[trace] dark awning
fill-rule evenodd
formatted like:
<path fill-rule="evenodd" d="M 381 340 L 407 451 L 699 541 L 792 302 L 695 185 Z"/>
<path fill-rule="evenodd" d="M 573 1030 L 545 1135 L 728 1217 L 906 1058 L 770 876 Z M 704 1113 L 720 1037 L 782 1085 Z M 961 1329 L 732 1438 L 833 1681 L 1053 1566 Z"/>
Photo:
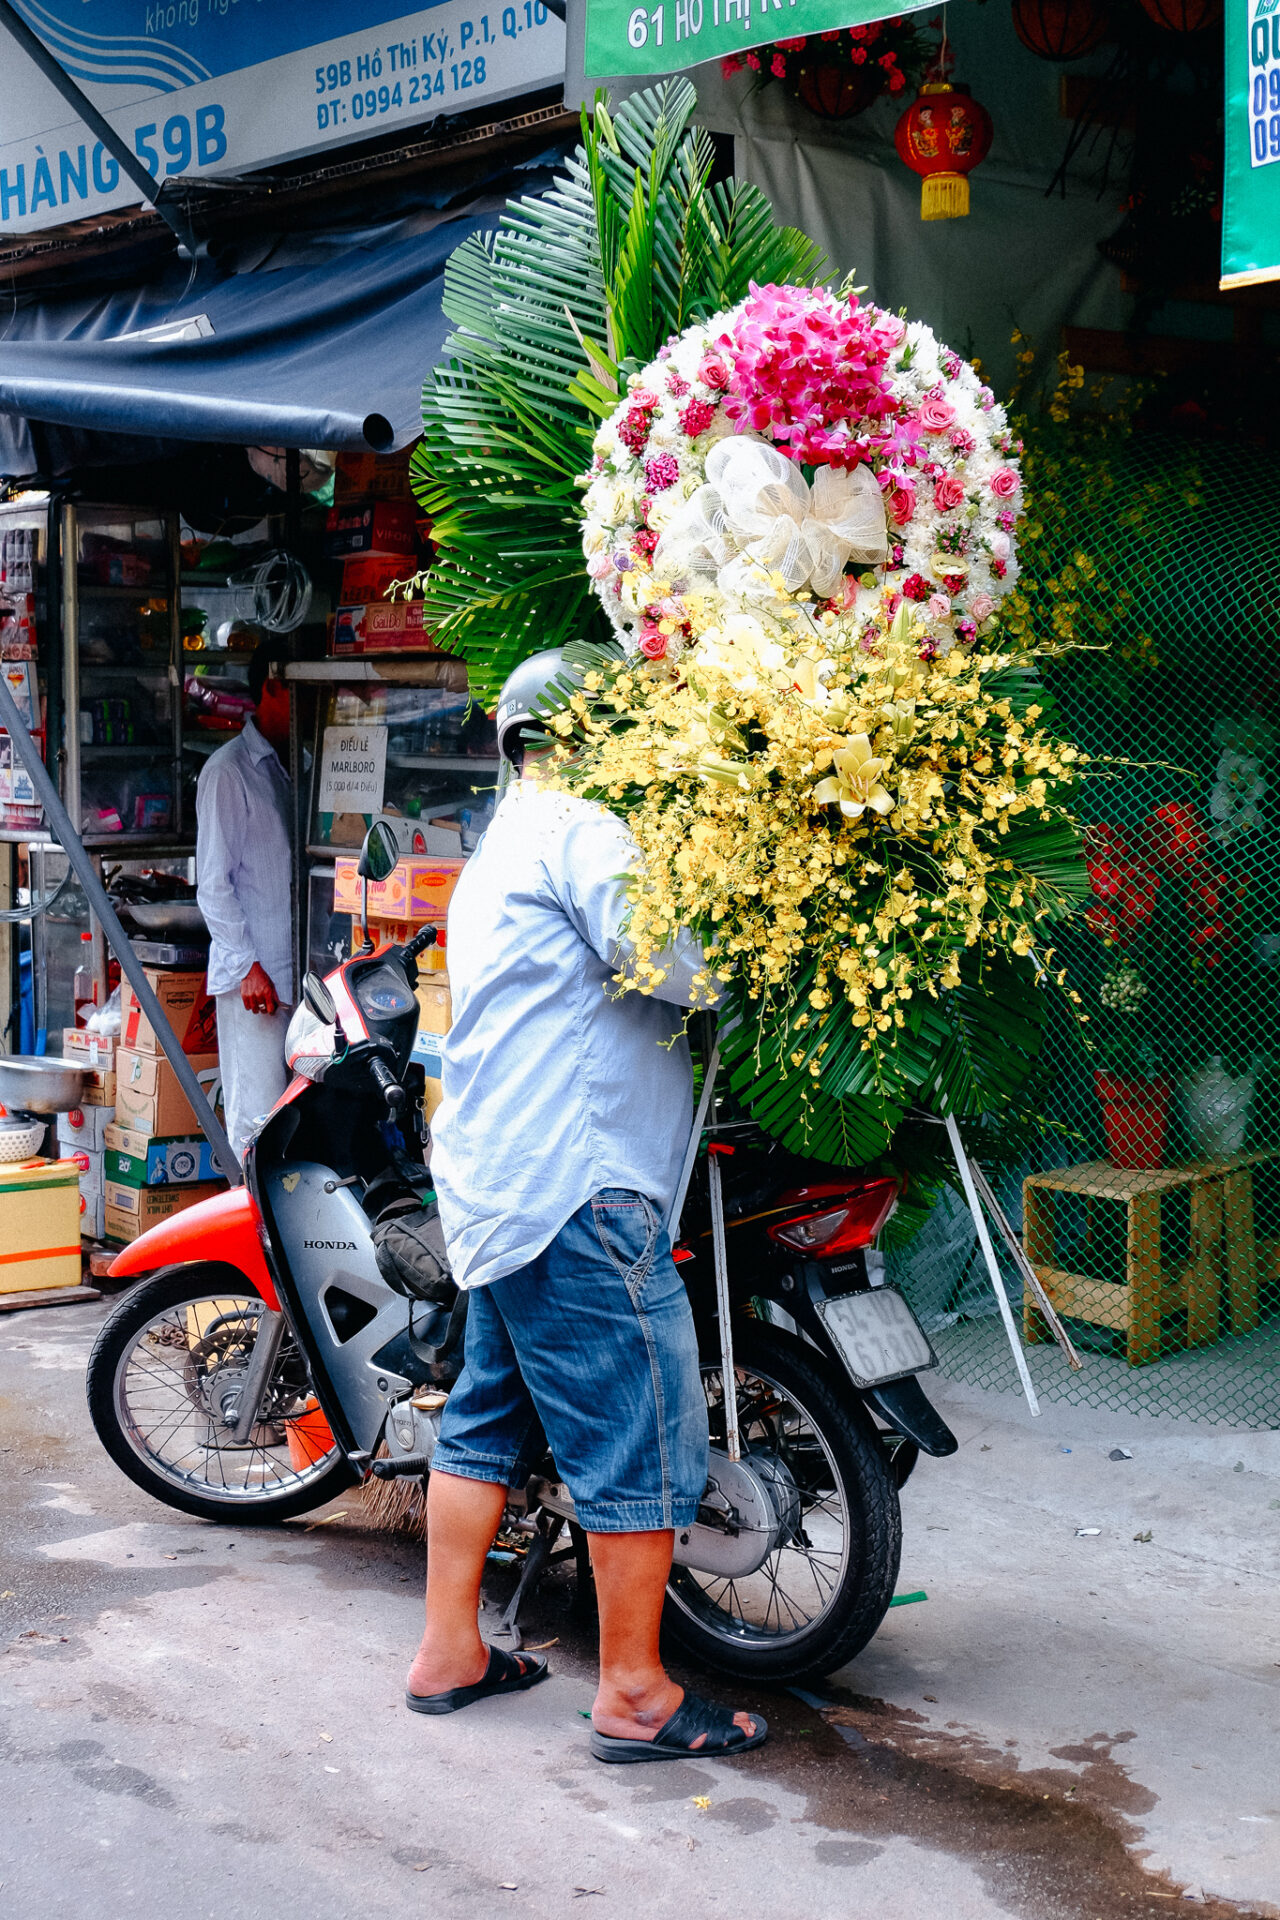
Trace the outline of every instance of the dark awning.
<path fill-rule="evenodd" d="M 421 381 L 438 356 L 449 327 L 440 307 L 444 264 L 465 236 L 492 226 L 504 195 L 489 192 L 453 217 L 426 210 L 406 219 L 337 232 L 309 233 L 250 243 L 232 272 L 202 260 L 191 270 L 174 260 L 158 281 L 139 287 L 19 306 L 6 321 L 0 308 L 0 471 L 19 475 L 37 470 L 26 421 L 145 439 L 387 450 L 408 443 L 420 429 Z M 542 180 L 526 172 L 510 182 L 515 191 L 539 190 Z"/>

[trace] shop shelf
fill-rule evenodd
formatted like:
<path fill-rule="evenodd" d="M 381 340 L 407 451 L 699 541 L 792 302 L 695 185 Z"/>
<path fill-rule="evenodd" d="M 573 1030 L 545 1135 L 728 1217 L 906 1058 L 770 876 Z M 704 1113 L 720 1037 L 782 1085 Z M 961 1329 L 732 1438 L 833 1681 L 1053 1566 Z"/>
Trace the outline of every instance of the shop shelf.
<path fill-rule="evenodd" d="M 160 590 L 163 584 L 134 586 L 112 585 L 100 585 L 80 579 L 76 585 L 79 599 L 111 599 L 133 601 L 143 601 L 154 599 L 168 606 L 168 592 Z"/>
<path fill-rule="evenodd" d="M 405 754 L 388 752 L 388 763 L 422 770 L 452 771 L 498 772 L 500 766 L 500 759 L 461 755 Z"/>
<path fill-rule="evenodd" d="M 170 759 L 174 756 L 172 744 L 167 742 L 134 742 L 122 744 L 80 744 L 80 754 L 82 761 L 131 757 L 138 760 L 153 761 L 159 759 Z"/>

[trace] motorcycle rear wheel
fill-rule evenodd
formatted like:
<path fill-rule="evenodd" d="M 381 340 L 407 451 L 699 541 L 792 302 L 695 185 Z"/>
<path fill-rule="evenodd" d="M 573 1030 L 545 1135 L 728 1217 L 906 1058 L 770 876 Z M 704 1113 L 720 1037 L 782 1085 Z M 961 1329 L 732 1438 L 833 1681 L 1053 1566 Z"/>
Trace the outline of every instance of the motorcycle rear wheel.
<path fill-rule="evenodd" d="M 901 1552 L 901 1515 L 892 1464 L 869 1414 L 821 1356 L 784 1330 L 762 1326 L 735 1326 L 735 1359 L 743 1453 L 770 1455 L 782 1465 L 799 1495 L 799 1522 L 791 1539 L 781 1542 L 756 1573 L 738 1581 L 678 1566 L 672 1571 L 664 1614 L 665 1632 L 684 1654 L 734 1676 L 783 1681 L 830 1674 L 855 1656 L 874 1636 L 892 1600 Z M 714 1444 L 724 1445 L 723 1396 L 719 1364 L 706 1363 L 703 1370 Z"/>
<path fill-rule="evenodd" d="M 220 1417 L 224 1395 L 233 1395 L 251 1351 L 263 1302 L 246 1277 L 230 1268 L 210 1265 L 181 1267 L 158 1273 L 125 1294 L 99 1331 L 86 1374 L 89 1412 L 100 1441 L 121 1471 L 152 1496 L 175 1509 L 218 1522 L 278 1523 L 320 1507 L 351 1486 L 356 1478 L 338 1444 L 300 1468 L 293 1464 L 287 1442 L 288 1421 L 302 1413 L 307 1399 L 306 1368 L 288 1333 L 262 1403 L 262 1417 L 243 1446 L 232 1444 L 230 1425 Z"/>

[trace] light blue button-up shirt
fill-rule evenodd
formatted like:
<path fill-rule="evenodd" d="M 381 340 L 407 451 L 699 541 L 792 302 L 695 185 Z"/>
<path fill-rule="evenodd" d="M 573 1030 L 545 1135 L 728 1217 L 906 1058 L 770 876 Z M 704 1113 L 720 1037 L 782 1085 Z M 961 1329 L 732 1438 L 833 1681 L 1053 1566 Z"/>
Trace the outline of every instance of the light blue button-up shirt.
<path fill-rule="evenodd" d="M 249 719 L 240 734 L 216 751 L 202 768 L 197 787 L 197 900 L 211 935 L 207 988 L 212 995 L 238 988 L 256 959 L 268 974 L 283 1005 L 293 1002 L 291 919 L 291 869 L 288 821 L 289 781 L 274 749 Z"/>
<path fill-rule="evenodd" d="M 460 879 L 449 909 L 447 950 L 454 1023 L 443 1045 L 443 1101 L 433 1121 L 432 1171 L 454 1276 L 462 1287 L 485 1286 L 535 1259 L 578 1208 L 604 1187 L 641 1191 L 664 1216 L 674 1196 L 692 1122 L 692 1076 L 684 1013 L 705 964 L 699 943 L 685 935 L 663 958 L 667 978 L 655 994 L 618 990 L 617 971 L 626 964 L 627 876 L 640 854 L 621 819 L 598 805 L 524 783 L 506 795 Z"/>

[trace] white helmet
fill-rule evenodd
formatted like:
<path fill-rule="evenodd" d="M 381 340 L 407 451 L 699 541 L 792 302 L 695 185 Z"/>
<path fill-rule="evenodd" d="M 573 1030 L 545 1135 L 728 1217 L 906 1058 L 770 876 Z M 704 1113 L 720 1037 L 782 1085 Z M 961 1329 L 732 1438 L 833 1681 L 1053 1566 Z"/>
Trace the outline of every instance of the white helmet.
<path fill-rule="evenodd" d="M 535 706 L 540 705 L 556 679 L 574 670 L 565 666 L 563 648 L 553 648 L 534 654 L 517 666 L 508 677 L 501 690 L 495 714 L 499 756 L 512 761 L 520 745 L 522 729 L 536 723 Z"/>

